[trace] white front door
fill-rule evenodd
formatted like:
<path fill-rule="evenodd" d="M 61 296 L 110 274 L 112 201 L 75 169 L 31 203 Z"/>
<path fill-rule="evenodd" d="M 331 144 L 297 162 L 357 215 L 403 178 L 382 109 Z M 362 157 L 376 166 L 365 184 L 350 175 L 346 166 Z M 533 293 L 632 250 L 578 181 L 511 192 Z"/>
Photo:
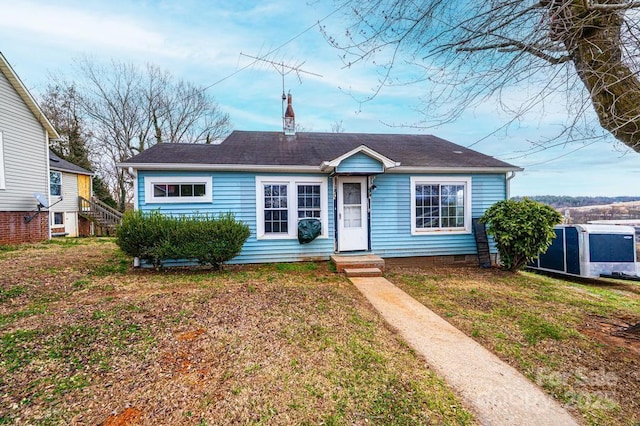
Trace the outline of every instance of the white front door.
<path fill-rule="evenodd" d="M 338 243 L 338 251 L 345 251 L 368 250 L 368 245 L 367 186 L 367 177 L 338 177 L 337 183 Z"/>

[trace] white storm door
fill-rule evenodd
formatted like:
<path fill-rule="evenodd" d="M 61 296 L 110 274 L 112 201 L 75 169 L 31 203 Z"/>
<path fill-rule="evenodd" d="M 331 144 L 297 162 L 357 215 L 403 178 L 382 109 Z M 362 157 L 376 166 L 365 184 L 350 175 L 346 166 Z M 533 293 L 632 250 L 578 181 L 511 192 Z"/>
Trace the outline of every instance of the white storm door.
<path fill-rule="evenodd" d="M 366 177 L 344 177 L 338 179 L 337 201 L 338 225 L 338 251 L 368 250 L 368 245 L 367 198 Z"/>

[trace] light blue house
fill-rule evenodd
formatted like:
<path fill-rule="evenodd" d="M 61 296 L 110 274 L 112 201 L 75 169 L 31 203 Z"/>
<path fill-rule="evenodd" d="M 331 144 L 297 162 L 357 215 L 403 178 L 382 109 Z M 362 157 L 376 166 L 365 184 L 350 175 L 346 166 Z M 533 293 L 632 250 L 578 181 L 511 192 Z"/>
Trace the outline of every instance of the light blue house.
<path fill-rule="evenodd" d="M 487 207 L 508 197 L 509 180 L 520 168 L 430 135 L 351 134 L 347 133 L 295 133 L 292 122 L 283 132 L 235 131 L 219 145 L 177 144 L 159 144 L 121 164 L 134 176 L 134 207 L 143 211 L 159 210 L 165 214 L 220 213 L 231 212 L 250 227 L 251 235 L 234 263 L 282 262 L 327 259 L 335 253 L 372 253 L 384 258 L 418 256 L 454 256 L 464 259 L 477 254 L 471 219 L 481 216 Z M 321 222 L 321 234 L 310 243 L 302 244 L 297 240 L 298 221 L 303 218 L 315 218 Z"/>

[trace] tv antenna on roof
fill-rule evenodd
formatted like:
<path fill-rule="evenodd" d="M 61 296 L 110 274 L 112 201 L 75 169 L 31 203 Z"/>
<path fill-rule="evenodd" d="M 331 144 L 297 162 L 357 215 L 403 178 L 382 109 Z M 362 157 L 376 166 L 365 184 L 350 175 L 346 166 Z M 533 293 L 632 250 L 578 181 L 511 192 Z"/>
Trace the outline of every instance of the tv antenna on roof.
<path fill-rule="evenodd" d="M 300 68 L 306 62 L 302 62 L 296 66 L 287 65 L 283 62 L 278 62 L 264 58 L 248 55 L 240 52 L 240 55 L 252 59 L 257 62 L 258 61 L 272 65 L 275 70 L 281 75 L 282 81 L 282 110 L 283 128 L 284 126 L 285 102 L 287 98 L 285 91 L 285 76 L 291 73 L 295 73 L 300 83 L 302 83 L 300 74 L 306 74 L 319 77 L 323 77 L 322 75 L 304 70 Z"/>

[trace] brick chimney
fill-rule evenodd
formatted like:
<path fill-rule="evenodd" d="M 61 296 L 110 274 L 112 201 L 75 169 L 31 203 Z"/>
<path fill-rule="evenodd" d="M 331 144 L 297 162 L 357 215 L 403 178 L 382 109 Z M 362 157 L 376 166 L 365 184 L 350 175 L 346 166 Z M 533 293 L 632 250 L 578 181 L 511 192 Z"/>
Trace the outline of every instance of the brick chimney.
<path fill-rule="evenodd" d="M 292 105 L 292 97 L 290 92 L 287 97 L 287 106 L 286 111 L 284 117 L 284 134 L 290 136 L 295 135 L 295 116 Z"/>

